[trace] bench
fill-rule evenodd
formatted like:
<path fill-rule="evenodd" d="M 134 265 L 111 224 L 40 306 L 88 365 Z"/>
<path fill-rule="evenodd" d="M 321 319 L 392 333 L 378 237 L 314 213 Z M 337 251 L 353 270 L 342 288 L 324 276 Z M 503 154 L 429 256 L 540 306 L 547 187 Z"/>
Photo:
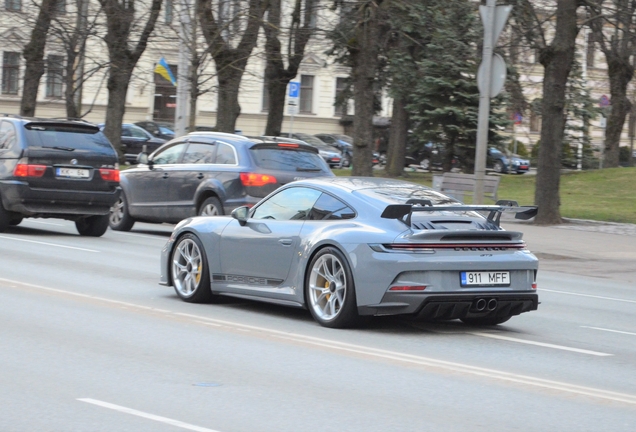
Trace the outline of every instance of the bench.
<path fill-rule="evenodd" d="M 465 192 L 473 193 L 476 181 L 474 174 L 466 174 L 447 172 L 442 175 L 440 179 L 434 179 L 434 188 L 442 192 L 444 192 L 462 201 Z M 498 200 L 497 195 L 497 191 L 501 177 L 487 175 L 484 179 L 484 196 L 493 200 L 496 202 Z"/>

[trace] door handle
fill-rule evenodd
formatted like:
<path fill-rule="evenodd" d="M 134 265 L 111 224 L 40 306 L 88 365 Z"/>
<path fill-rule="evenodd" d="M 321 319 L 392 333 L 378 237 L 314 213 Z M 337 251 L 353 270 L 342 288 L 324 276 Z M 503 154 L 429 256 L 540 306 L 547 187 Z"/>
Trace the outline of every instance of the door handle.
<path fill-rule="evenodd" d="M 204 176 L 203 173 L 199 173 L 196 177 L 197 179 L 201 179 L 205 177 Z"/>
<path fill-rule="evenodd" d="M 167 179 L 169 176 L 170 175 L 166 172 L 167 173 L 164 173 L 162 177 L 163 179 Z"/>
<path fill-rule="evenodd" d="M 279 242 L 281 245 L 286 246 L 291 246 L 293 242 L 292 239 L 280 239 Z"/>

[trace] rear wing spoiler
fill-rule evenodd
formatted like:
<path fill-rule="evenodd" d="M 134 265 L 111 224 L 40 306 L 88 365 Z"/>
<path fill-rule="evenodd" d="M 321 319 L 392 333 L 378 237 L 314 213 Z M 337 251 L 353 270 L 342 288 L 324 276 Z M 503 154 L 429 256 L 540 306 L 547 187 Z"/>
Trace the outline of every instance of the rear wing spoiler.
<path fill-rule="evenodd" d="M 524 220 L 528 220 L 536 216 L 538 210 L 538 206 L 519 206 L 516 201 L 506 200 L 498 200 L 495 205 L 444 205 L 434 206 L 430 200 L 412 199 L 405 204 L 393 204 L 386 207 L 381 216 L 382 218 L 391 219 L 398 219 L 411 228 L 411 217 L 413 212 L 433 212 L 437 211 L 456 212 L 465 212 L 469 211 L 482 212 L 489 212 L 487 220 L 499 227 L 502 213 L 515 213 L 515 219 Z"/>

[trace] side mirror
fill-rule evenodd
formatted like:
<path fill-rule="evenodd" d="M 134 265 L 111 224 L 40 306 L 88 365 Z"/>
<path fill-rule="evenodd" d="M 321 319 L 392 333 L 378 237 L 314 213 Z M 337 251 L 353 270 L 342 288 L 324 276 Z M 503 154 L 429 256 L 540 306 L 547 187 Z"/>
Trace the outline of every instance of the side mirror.
<path fill-rule="evenodd" d="M 137 155 L 136 160 L 137 164 L 142 164 L 151 165 L 152 163 L 149 159 L 148 154 L 144 152 L 142 152 Z"/>
<path fill-rule="evenodd" d="M 235 220 L 236 218 L 241 226 L 245 226 L 247 222 L 248 218 L 249 211 L 249 207 L 245 206 L 243 206 L 237 208 L 232 211 L 231 215 Z"/>

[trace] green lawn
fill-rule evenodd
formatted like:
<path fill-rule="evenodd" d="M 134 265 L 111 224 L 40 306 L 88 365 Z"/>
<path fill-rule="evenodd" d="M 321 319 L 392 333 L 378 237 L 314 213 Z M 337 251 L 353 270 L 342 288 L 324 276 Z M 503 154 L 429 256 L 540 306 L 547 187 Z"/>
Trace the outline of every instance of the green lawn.
<path fill-rule="evenodd" d="M 609 169 L 564 173 L 561 177 L 560 189 L 561 205 L 560 209 L 562 217 L 614 222 L 636 223 L 636 168 L 615 168 Z M 522 205 L 529 205 L 534 203 L 535 176 L 527 175 L 503 175 L 499 186 L 498 195 L 499 199 L 509 199 L 518 201 Z M 404 180 L 431 186 L 433 173 L 405 172 Z M 334 170 L 335 175 L 350 175 L 351 170 Z M 377 176 L 384 176 L 384 170 L 377 170 L 373 172 Z M 468 196 L 465 201 L 470 202 L 472 197 Z"/>

